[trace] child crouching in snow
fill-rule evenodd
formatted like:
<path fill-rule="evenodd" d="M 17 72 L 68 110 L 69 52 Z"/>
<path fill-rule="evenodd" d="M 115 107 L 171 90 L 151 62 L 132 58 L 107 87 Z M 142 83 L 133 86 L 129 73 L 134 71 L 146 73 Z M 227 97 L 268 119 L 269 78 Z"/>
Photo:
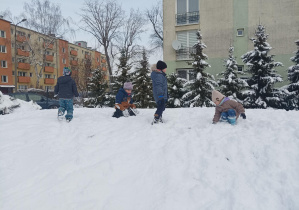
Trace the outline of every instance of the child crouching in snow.
<path fill-rule="evenodd" d="M 231 124 L 231 125 L 235 125 L 240 114 L 243 119 L 246 119 L 245 110 L 243 106 L 239 103 L 226 97 L 219 92 L 213 89 L 212 94 L 212 100 L 216 105 L 215 110 L 215 114 L 213 120 L 213 124 L 216 124 L 220 119 L 220 122 L 227 122 Z"/>
<path fill-rule="evenodd" d="M 132 93 L 133 86 L 131 82 L 125 82 L 123 88 L 120 88 L 116 96 L 115 107 L 116 111 L 114 112 L 113 117 L 119 118 L 119 117 L 123 116 L 127 117 L 130 116 L 134 116 L 139 113 L 138 112 L 136 109 L 136 106 L 133 104 Z"/>

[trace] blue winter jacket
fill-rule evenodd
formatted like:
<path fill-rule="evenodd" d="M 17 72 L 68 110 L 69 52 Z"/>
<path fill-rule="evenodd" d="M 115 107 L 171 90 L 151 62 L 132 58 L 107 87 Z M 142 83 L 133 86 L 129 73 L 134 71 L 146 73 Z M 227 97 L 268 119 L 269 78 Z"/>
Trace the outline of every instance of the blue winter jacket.
<path fill-rule="evenodd" d="M 156 103 L 160 100 L 158 99 L 165 98 L 163 99 L 167 100 L 167 81 L 166 74 L 163 72 L 159 70 L 153 70 L 151 74 L 151 76 L 153 87 L 153 92 L 154 98 L 156 102 Z"/>
<path fill-rule="evenodd" d="M 123 102 L 127 102 L 128 100 L 129 97 L 130 99 L 130 104 L 133 104 L 132 94 L 130 97 L 128 94 L 123 88 L 120 88 L 116 96 L 116 98 L 115 103 L 117 104 L 121 104 Z"/>
<path fill-rule="evenodd" d="M 69 76 L 62 76 L 58 78 L 56 86 L 54 92 L 56 96 L 58 93 L 59 98 L 72 99 L 74 96 L 77 97 L 79 96 L 77 89 L 77 87 L 75 81 Z"/>

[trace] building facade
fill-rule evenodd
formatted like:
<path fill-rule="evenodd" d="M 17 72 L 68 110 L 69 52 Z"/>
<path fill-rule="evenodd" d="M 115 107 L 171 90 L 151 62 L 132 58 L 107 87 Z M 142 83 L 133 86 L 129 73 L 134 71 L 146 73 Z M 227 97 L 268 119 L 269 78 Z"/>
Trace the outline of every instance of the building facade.
<path fill-rule="evenodd" d="M 1 63 L 0 74 L 1 78 L 0 83 L 0 90 L 4 93 L 9 93 L 20 90 L 26 90 L 30 88 L 49 90 L 53 90 L 59 76 L 62 76 L 64 67 L 70 67 L 72 70 L 72 77 L 80 79 L 80 75 L 90 76 L 91 69 L 100 68 L 107 72 L 106 59 L 105 55 L 87 46 L 87 43 L 83 41 L 72 44 L 65 40 L 49 35 L 45 35 L 20 26 L 16 26 L 5 20 L 0 19 L 0 59 Z M 87 74 L 84 72 L 86 71 L 90 72 Z M 109 79 L 108 74 L 107 75 L 107 80 Z"/>
<path fill-rule="evenodd" d="M 174 72 L 178 73 L 181 77 L 188 79 L 193 79 L 188 73 L 192 71 L 192 67 L 186 63 L 191 60 L 192 47 L 197 41 L 195 31 L 200 30 L 203 37 L 202 41 L 208 46 L 203 52 L 209 56 L 208 63 L 212 66 L 207 71 L 215 75 L 225 70 L 224 64 L 223 60 L 228 58 L 228 50 L 231 45 L 235 48 L 234 52 L 239 66 L 238 70 L 243 72 L 246 68 L 240 57 L 248 51 L 253 50 L 254 46 L 250 39 L 255 37 L 254 32 L 259 24 L 266 26 L 266 33 L 269 34 L 268 42 L 273 48 L 270 52 L 271 55 L 275 55 L 274 60 L 284 63 L 284 67 L 279 67 L 276 69 L 284 78 L 284 84 L 288 83 L 286 69 L 293 64 L 290 60 L 296 49 L 295 41 L 299 39 L 299 0 L 229 0 L 225 1 L 221 0 L 163 0 L 164 45 L 163 54 L 168 66 L 168 73 Z"/>

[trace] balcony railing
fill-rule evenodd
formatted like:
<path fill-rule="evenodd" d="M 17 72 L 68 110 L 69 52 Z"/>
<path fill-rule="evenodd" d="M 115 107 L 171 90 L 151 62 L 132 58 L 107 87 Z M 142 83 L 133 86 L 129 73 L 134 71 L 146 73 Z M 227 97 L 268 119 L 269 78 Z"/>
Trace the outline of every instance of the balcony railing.
<path fill-rule="evenodd" d="M 30 83 L 30 77 L 22 76 L 18 76 L 18 82 L 21 83 Z"/>
<path fill-rule="evenodd" d="M 79 53 L 75 50 L 71 50 L 70 53 L 72 56 L 77 56 L 78 54 Z"/>
<path fill-rule="evenodd" d="M 78 65 L 78 61 L 74 60 L 71 60 L 70 63 L 70 65 L 77 66 Z"/>
<path fill-rule="evenodd" d="M 26 36 L 17 35 L 17 41 L 21 42 L 25 42 L 27 40 L 26 37 Z"/>
<path fill-rule="evenodd" d="M 189 12 L 182 14 L 176 14 L 176 24 L 179 25 L 192 24 L 199 23 L 199 11 L 195 11 L 193 12 Z"/>
<path fill-rule="evenodd" d="M 44 83 L 45 84 L 54 84 L 54 79 L 52 78 L 45 78 Z"/>
<path fill-rule="evenodd" d="M 30 64 L 28 63 L 23 63 L 19 62 L 18 65 L 18 69 L 26 70 L 30 70 Z"/>
<path fill-rule="evenodd" d="M 184 47 L 186 48 L 182 48 L 176 51 L 176 59 L 179 60 L 189 60 L 193 59 L 193 58 L 192 54 L 196 53 L 196 49 L 192 47 Z"/>
<path fill-rule="evenodd" d="M 53 49 L 54 45 L 53 44 L 45 43 L 44 44 L 44 48 L 51 49 Z"/>
<path fill-rule="evenodd" d="M 54 67 L 50 66 L 45 66 L 45 70 L 44 71 L 48 73 L 54 73 Z"/>
<path fill-rule="evenodd" d="M 53 56 L 51 55 L 46 55 L 46 61 L 54 62 L 53 61 Z"/>
<path fill-rule="evenodd" d="M 29 57 L 29 52 L 28 51 L 24 51 L 20 49 L 17 49 L 17 55 L 28 57 Z"/>

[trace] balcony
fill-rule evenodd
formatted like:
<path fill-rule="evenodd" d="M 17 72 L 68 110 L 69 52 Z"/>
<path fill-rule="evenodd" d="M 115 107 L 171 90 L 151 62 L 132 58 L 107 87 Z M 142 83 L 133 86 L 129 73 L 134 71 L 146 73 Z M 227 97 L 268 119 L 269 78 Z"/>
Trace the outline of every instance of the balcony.
<path fill-rule="evenodd" d="M 54 45 L 52 44 L 44 43 L 44 48 L 51 49 L 53 49 Z"/>
<path fill-rule="evenodd" d="M 23 36 L 17 35 L 17 41 L 22 42 L 23 42 L 27 41 L 26 36 Z"/>
<path fill-rule="evenodd" d="M 45 68 L 44 72 L 50 73 L 54 73 L 54 67 L 50 66 L 45 66 Z"/>
<path fill-rule="evenodd" d="M 30 70 L 30 64 L 28 63 L 23 63 L 19 62 L 18 65 L 18 69 L 26 70 Z"/>
<path fill-rule="evenodd" d="M 192 54 L 196 53 L 196 49 L 192 47 L 184 47 L 186 48 L 182 48 L 176 51 L 176 59 L 179 60 L 189 60 L 193 59 L 193 58 Z"/>
<path fill-rule="evenodd" d="M 176 14 L 176 24 L 179 25 L 194 24 L 199 23 L 199 11 L 195 11 L 193 12 L 189 12 L 182 14 Z"/>
<path fill-rule="evenodd" d="M 45 78 L 44 80 L 44 84 L 52 84 L 53 86 L 54 82 L 54 79 L 52 78 Z"/>
<path fill-rule="evenodd" d="M 53 56 L 49 55 L 46 55 L 46 61 L 54 62 L 53 61 Z"/>
<path fill-rule="evenodd" d="M 21 83 L 30 83 L 30 77 L 22 76 L 18 76 L 18 82 Z"/>
<path fill-rule="evenodd" d="M 72 56 L 77 56 L 78 54 L 79 53 L 75 50 L 71 50 L 70 53 Z"/>
<path fill-rule="evenodd" d="M 70 63 L 70 65 L 75 66 L 79 65 L 78 64 L 78 61 L 74 60 L 71 60 Z"/>
<path fill-rule="evenodd" d="M 29 57 L 29 52 L 28 51 L 24 51 L 20 49 L 17 49 L 17 55 L 28 57 Z"/>

